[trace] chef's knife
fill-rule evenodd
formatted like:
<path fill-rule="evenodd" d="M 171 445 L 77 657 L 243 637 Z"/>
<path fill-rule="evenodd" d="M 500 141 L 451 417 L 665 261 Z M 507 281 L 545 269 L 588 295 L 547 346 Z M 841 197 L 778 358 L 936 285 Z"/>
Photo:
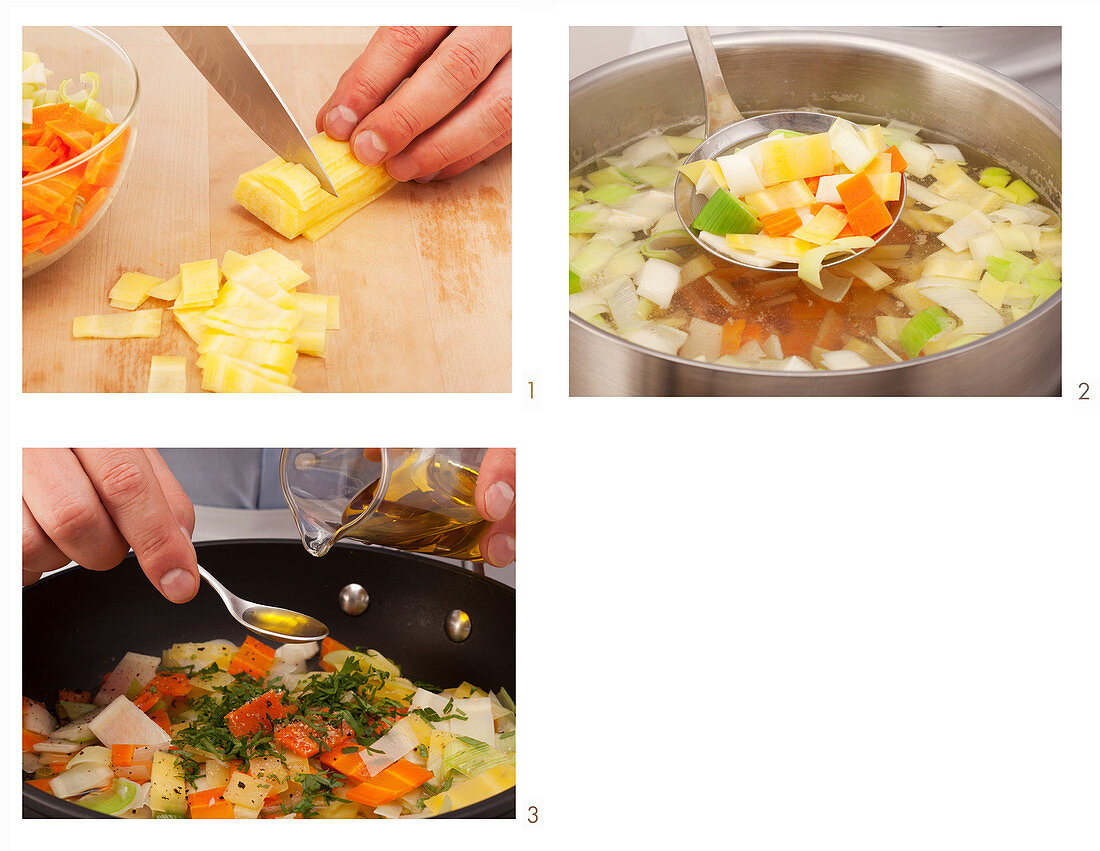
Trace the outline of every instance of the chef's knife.
<path fill-rule="evenodd" d="M 212 26 L 194 27 L 164 27 L 169 35 L 226 102 L 273 151 L 285 160 L 301 164 L 317 178 L 322 188 L 333 195 L 338 195 L 329 177 L 301 130 L 278 94 L 247 48 L 231 27 Z"/>

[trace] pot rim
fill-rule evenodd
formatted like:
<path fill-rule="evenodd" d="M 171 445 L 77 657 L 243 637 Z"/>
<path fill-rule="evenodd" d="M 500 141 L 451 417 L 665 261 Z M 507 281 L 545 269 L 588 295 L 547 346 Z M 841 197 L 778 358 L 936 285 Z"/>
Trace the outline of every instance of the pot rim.
<path fill-rule="evenodd" d="M 968 77 L 995 89 L 1009 89 L 1008 95 L 1027 106 L 1047 128 L 1061 139 L 1061 112 L 1048 101 L 1016 81 L 986 66 L 939 51 L 874 36 L 799 28 L 724 34 L 713 37 L 717 53 L 727 46 L 751 46 L 764 47 L 782 45 L 830 46 L 848 48 L 909 60 L 916 59 L 954 72 L 957 76 Z M 671 364 L 752 377 L 777 376 L 789 381 L 814 381 L 843 376 L 886 373 L 949 358 L 1003 337 L 1037 320 L 1061 304 L 1062 293 L 1060 289 L 1036 310 L 993 333 L 965 345 L 906 361 L 858 369 L 785 372 L 700 362 L 661 352 L 636 344 L 569 313 L 570 324 L 584 332 L 597 334 L 641 354 L 667 361 Z M 570 81 L 570 100 L 622 73 L 640 70 L 655 60 L 672 60 L 691 55 L 686 39 L 623 56 L 583 73 Z"/>

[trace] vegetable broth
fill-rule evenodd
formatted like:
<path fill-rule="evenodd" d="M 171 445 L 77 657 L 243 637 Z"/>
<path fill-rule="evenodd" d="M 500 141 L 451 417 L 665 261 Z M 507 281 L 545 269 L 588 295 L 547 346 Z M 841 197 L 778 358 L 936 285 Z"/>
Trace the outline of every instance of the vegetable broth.
<path fill-rule="evenodd" d="M 911 193 L 901 217 L 881 243 L 864 255 L 892 280 L 875 289 L 856 275 L 848 292 L 837 303 L 828 300 L 789 269 L 752 270 L 708 254 L 687 239 L 671 245 L 658 255 L 686 269 L 707 270 L 690 281 L 682 281 L 666 309 L 639 298 L 636 313 L 628 318 L 631 327 L 620 328 L 611 309 L 612 295 L 629 302 L 629 292 L 621 289 L 621 280 L 632 277 L 622 255 L 636 250 L 651 258 L 654 254 L 640 237 L 650 236 L 660 227 L 682 228 L 675 216 L 658 220 L 651 230 L 634 233 L 634 242 L 622 245 L 598 273 L 571 279 L 571 310 L 595 325 L 643 345 L 679 356 L 745 368 L 781 369 L 846 368 L 885 365 L 975 341 L 990 331 L 974 334 L 960 317 L 946 312 L 939 329 L 914 352 L 905 347 L 899 333 L 916 314 L 936 306 L 914 283 L 943 282 L 929 274 L 929 258 L 946 248 L 939 236 L 953 220 L 929 215 L 928 208 L 914 200 Z M 1060 220 L 1048 198 L 1041 197 L 1024 207 L 1050 212 L 1041 229 L 1047 242 L 1040 250 L 1019 251 L 1034 267 L 1048 258 L 1060 269 Z M 986 169 L 999 166 L 990 156 L 972 146 L 920 130 L 919 142 L 954 145 L 963 155 L 962 173 L 977 182 Z M 1038 307 L 1052 292 L 1025 292 L 1011 284 L 997 311 L 1004 326 Z M 571 174 L 571 208 L 589 209 L 575 194 L 593 185 L 588 177 L 599 164 L 615 163 L 634 142 L 576 168 Z M 948 282 L 975 292 L 989 276 L 983 264 L 981 280 Z M 934 190 L 938 178 L 908 176 L 909 183 Z M 652 188 L 671 194 L 672 183 L 636 187 L 637 192 Z M 839 351 L 853 352 L 829 364 L 821 355 Z M 865 125 L 876 121 L 865 116 L 839 114 Z M 571 257 L 576 257 L 577 235 L 571 233 Z M 688 128 L 682 127 L 666 132 L 671 139 Z M 684 157 L 666 163 L 674 169 Z M 843 262 L 831 270 L 844 270 Z"/>

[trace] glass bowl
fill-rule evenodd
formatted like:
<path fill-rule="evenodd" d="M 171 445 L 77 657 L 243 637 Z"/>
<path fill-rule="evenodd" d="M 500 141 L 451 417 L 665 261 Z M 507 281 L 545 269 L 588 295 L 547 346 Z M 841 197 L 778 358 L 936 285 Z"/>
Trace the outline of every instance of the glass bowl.
<path fill-rule="evenodd" d="M 135 128 L 139 99 L 139 77 L 133 61 L 117 43 L 93 28 L 75 27 L 28 27 L 23 29 L 23 48 L 38 53 L 45 66 L 52 72 L 48 85 L 55 87 L 69 78 L 73 89 L 81 88 L 80 73 L 94 72 L 100 75 L 100 88 L 96 98 L 108 108 L 116 125 L 106 137 L 83 153 L 55 167 L 22 178 L 24 245 L 41 239 L 40 227 L 48 227 L 49 218 L 28 207 L 28 187 L 35 197 L 49 196 L 52 191 L 71 192 L 76 187 L 76 198 L 70 220 L 54 226 L 39 245 L 29 252 L 24 248 L 22 263 L 23 278 L 27 278 L 50 265 L 77 245 L 103 217 L 122 184 L 133 153 Z"/>

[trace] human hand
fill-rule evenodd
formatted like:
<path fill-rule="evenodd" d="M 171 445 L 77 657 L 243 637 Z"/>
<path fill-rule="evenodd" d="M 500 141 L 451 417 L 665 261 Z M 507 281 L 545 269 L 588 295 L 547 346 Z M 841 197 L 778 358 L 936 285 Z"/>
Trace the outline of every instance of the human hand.
<path fill-rule="evenodd" d="M 189 601 L 198 591 L 197 557 L 190 540 L 195 520 L 192 504 L 155 449 L 24 449 L 23 454 L 23 528 L 22 539 L 23 585 L 32 584 L 45 572 L 59 568 L 73 561 L 91 570 L 107 570 L 117 566 L 132 547 L 146 576 L 168 600 L 179 603 Z"/>
<path fill-rule="evenodd" d="M 511 143 L 511 27 L 381 27 L 362 53 L 341 77 L 334 92 L 316 116 L 316 128 L 339 140 L 350 140 L 355 158 L 368 166 L 386 162 L 390 176 L 400 181 L 426 182 L 457 175 Z"/>
<path fill-rule="evenodd" d="M 480 547 L 482 555 L 489 564 L 499 567 L 506 566 L 515 560 L 515 449 L 489 448 L 486 453 L 480 467 L 475 493 L 475 504 L 480 515 L 491 523 L 482 535 Z"/>

